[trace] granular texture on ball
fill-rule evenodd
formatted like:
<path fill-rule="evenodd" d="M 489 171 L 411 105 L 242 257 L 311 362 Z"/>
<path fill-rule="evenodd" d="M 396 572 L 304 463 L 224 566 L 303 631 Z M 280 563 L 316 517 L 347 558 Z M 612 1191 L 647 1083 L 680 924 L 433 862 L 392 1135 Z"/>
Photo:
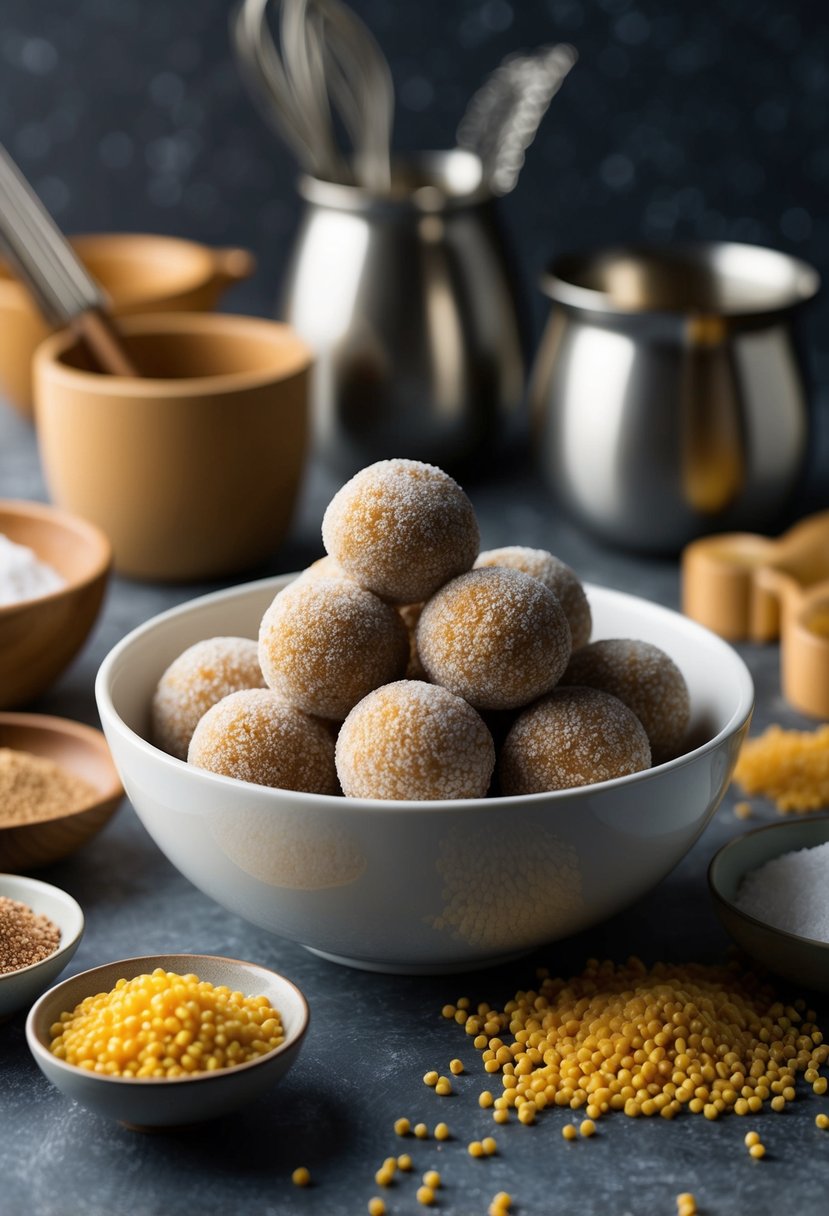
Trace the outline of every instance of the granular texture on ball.
<path fill-rule="evenodd" d="M 651 755 L 646 732 L 634 713 L 617 698 L 600 690 L 584 687 L 560 686 L 523 712 L 512 727 L 501 750 L 499 772 L 501 792 L 506 796 L 573 788 L 624 776 L 650 767 Z"/>
<path fill-rule="evenodd" d="M 289 705 L 279 696 L 268 689 L 239 691 L 228 696 L 208 710 L 194 731 L 188 753 L 188 763 L 211 772 L 264 786 L 323 794 L 339 793 L 334 761 L 334 740 L 325 725 Z"/>
<path fill-rule="evenodd" d="M 381 461 L 361 470 L 336 493 L 323 516 L 322 533 L 325 549 L 362 586 L 394 604 L 406 604 L 424 601 L 448 580 L 470 568 L 479 550 L 479 530 L 472 505 L 464 491 L 450 476 L 435 466 L 412 460 L 396 459 Z"/>
<path fill-rule="evenodd" d="M 266 684 L 259 664 L 257 643 L 254 639 L 222 636 L 206 639 L 191 646 L 169 665 L 159 681 L 152 700 L 151 715 L 152 740 L 159 748 L 180 759 L 185 759 L 192 734 L 198 722 L 207 710 L 227 695 L 244 689 L 264 688 Z"/>
<path fill-rule="evenodd" d="M 417 650 L 428 678 L 464 698 L 477 709 L 511 709 L 525 705 L 553 688 L 566 668 L 571 650 L 570 628 L 558 599 L 541 581 L 516 569 L 493 567 L 469 571 L 448 583 L 425 604 L 417 628 Z"/>
<path fill-rule="evenodd" d="M 349 579 L 299 579 L 278 593 L 262 618 L 259 637 L 259 659 L 267 685 L 304 712 L 341 722 L 355 704 L 376 687 L 402 677 L 410 655 L 407 629 L 396 609 Z"/>
<path fill-rule="evenodd" d="M 354 707 L 341 728 L 336 747 L 336 768 L 346 797 L 372 799 L 411 800 L 434 800 L 485 797 L 496 759 L 492 738 L 480 715 L 462 699 L 442 687 L 419 681 L 401 680 L 375 690 Z"/>
<path fill-rule="evenodd" d="M 315 560 L 297 576 L 301 579 L 343 579 L 353 581 L 340 564 L 332 557 L 326 555 Z"/>
<path fill-rule="evenodd" d="M 565 563 L 548 551 L 524 546 L 508 546 L 481 552 L 476 560 L 474 568 L 500 566 L 518 569 L 541 580 L 559 598 L 570 628 L 573 651 L 589 642 L 592 626 L 591 610 L 584 588 L 574 571 Z"/>
<path fill-rule="evenodd" d="M 604 690 L 619 698 L 636 714 L 648 734 L 654 763 L 658 764 L 680 754 L 690 719 L 690 697 L 684 677 L 675 663 L 662 649 L 648 642 L 630 639 L 604 639 L 592 643 L 574 654 L 563 679 L 564 683 L 584 685 Z"/>

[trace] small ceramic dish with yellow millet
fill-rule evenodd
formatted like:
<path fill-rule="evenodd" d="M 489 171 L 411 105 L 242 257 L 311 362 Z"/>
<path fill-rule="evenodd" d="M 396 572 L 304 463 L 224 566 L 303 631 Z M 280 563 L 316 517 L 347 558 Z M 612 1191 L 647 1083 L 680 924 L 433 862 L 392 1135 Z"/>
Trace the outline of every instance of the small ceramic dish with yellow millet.
<path fill-rule="evenodd" d="M 37 917 L 46 917 L 60 933 L 60 938 L 54 949 L 44 957 L 27 965 L 0 974 L 0 1021 L 27 1007 L 51 984 L 70 961 L 79 945 L 84 931 L 84 917 L 81 907 L 73 897 L 59 888 L 36 879 L 16 874 L 0 873 L 0 896 L 22 905 Z"/>
<path fill-rule="evenodd" d="M 46 992 L 31 1009 L 26 1026 L 27 1041 L 40 1070 L 64 1095 L 97 1113 L 136 1129 L 187 1125 L 224 1115 L 263 1095 L 288 1071 L 298 1056 L 309 1022 L 308 1004 L 299 989 L 285 977 L 256 963 L 209 955 L 177 954 L 137 957 L 106 964 L 74 976 Z M 97 1019 L 108 1014 L 106 1060 L 93 1047 Z M 86 1020 L 71 1027 L 65 1015 L 77 1014 L 83 1001 Z M 148 1014 L 152 1023 L 150 1040 L 137 1042 Z M 140 1075 L 126 1072 L 132 1066 Z"/>

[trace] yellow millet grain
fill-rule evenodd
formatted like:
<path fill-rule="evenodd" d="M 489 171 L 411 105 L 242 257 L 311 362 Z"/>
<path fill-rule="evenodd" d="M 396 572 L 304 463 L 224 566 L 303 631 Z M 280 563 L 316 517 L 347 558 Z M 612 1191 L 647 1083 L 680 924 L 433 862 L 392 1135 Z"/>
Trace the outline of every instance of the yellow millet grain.
<path fill-rule="evenodd" d="M 671 965 L 659 963 L 648 969 L 638 958 L 621 965 L 591 959 L 581 974 L 568 980 L 544 977 L 536 990 L 520 991 L 499 1011 L 488 1011 L 484 1018 L 492 1030 L 481 1053 L 486 1072 L 501 1073 L 503 1096 L 494 1100 L 495 1117 L 514 1109 L 520 1122 L 530 1126 L 544 1107 L 589 1108 L 589 1123 L 615 1109 L 634 1117 L 672 1117 L 686 1110 L 713 1120 L 731 1112 L 758 1113 L 771 1100 L 772 1109 L 783 1109 L 794 1096 L 797 1075 L 810 1069 L 813 1087 L 827 1079 L 818 1075 L 829 1055 L 811 1011 L 777 1002 L 771 989 L 736 966 Z M 480 1036 L 483 1015 L 471 1015 L 479 1020 L 469 1033 Z"/>
<path fill-rule="evenodd" d="M 759 795 L 772 799 L 781 813 L 811 811 L 829 804 L 829 723 L 813 731 L 787 730 L 778 725 L 773 725 L 760 735 L 744 742 L 734 773 L 734 779 L 747 795 Z"/>
<path fill-rule="evenodd" d="M 291 1177 L 293 1184 L 299 1187 L 307 1187 L 311 1181 L 310 1171 L 304 1166 L 295 1168 L 292 1173 Z"/>
<path fill-rule="evenodd" d="M 562 1128 L 562 1136 L 565 1140 L 572 1141 L 576 1140 L 578 1136 L 577 1128 L 572 1124 L 565 1124 Z"/>
<path fill-rule="evenodd" d="M 760 1143 L 760 1137 L 758 1132 L 754 1131 L 750 1131 L 745 1134 L 744 1141 L 745 1146 L 749 1148 L 759 1143 Z"/>
<path fill-rule="evenodd" d="M 824 1130 L 829 1129 L 829 1117 L 824 1113 L 819 1113 L 815 1118 L 815 1125 L 820 1129 Z"/>
<path fill-rule="evenodd" d="M 396 1120 L 394 1124 L 394 1130 L 397 1135 L 402 1137 L 408 1135 L 411 1130 L 411 1125 L 409 1119 L 403 1117 Z"/>
<path fill-rule="evenodd" d="M 461 1075 L 464 1071 L 464 1066 L 462 1060 L 455 1058 L 450 1061 L 449 1067 L 450 1071 L 453 1075 Z"/>
<path fill-rule="evenodd" d="M 435 1126 L 433 1134 L 435 1139 L 439 1141 L 444 1141 L 450 1138 L 450 1131 L 447 1124 L 444 1122 L 440 1122 Z"/>
<path fill-rule="evenodd" d="M 397 1168 L 403 1172 L 410 1172 L 413 1167 L 413 1162 L 412 1157 L 408 1154 L 401 1154 L 397 1159 Z"/>
<path fill-rule="evenodd" d="M 439 1080 L 439 1076 L 438 1072 L 434 1070 L 430 1070 L 424 1074 L 423 1079 L 424 1084 L 430 1087 L 434 1088 Z"/>
<path fill-rule="evenodd" d="M 591 1119 L 584 1119 L 580 1125 L 579 1130 L 581 1136 L 587 1138 L 591 1137 L 595 1134 L 596 1130 L 595 1122 Z"/>
<path fill-rule="evenodd" d="M 765 1146 L 761 1143 L 753 1144 L 749 1149 L 749 1153 L 752 1158 L 757 1159 L 762 1159 L 765 1155 L 766 1151 Z"/>
<path fill-rule="evenodd" d="M 385 1216 L 386 1210 L 385 1201 L 380 1197 L 372 1197 L 368 1203 L 368 1210 L 369 1216 Z"/>
<path fill-rule="evenodd" d="M 429 1133 L 427 1125 L 421 1122 L 415 1125 L 413 1129 L 413 1133 L 416 1138 L 423 1139 L 428 1138 Z"/>
<path fill-rule="evenodd" d="M 446 1096 L 452 1094 L 452 1085 L 448 1078 L 444 1076 L 439 1076 L 435 1085 L 435 1093 L 440 1096 Z"/>
<path fill-rule="evenodd" d="M 50 1027 L 50 1052 L 68 1063 L 93 1072 L 111 1076 L 171 1078 L 240 1065 L 272 1051 L 285 1040 L 280 1017 L 264 996 L 245 996 L 224 986 L 216 987 L 193 974 L 181 975 L 158 968 L 150 974 L 119 980 L 111 991 L 89 996 Z"/>
<path fill-rule="evenodd" d="M 495 1154 L 497 1151 L 497 1143 L 494 1137 L 489 1136 L 484 1138 L 481 1142 L 482 1147 L 486 1155 L 490 1156 Z"/>
<path fill-rule="evenodd" d="M 698 1210 L 695 1196 L 692 1193 L 686 1192 L 678 1195 L 676 1200 L 677 1206 L 677 1216 L 696 1216 Z"/>
<path fill-rule="evenodd" d="M 430 1187 L 423 1185 L 417 1189 L 416 1196 L 417 1202 L 424 1206 L 432 1206 L 435 1202 L 435 1193 Z"/>
<path fill-rule="evenodd" d="M 423 1184 L 433 1190 L 437 1190 L 441 1185 L 441 1174 L 436 1170 L 429 1170 L 424 1173 L 422 1180 Z"/>
<path fill-rule="evenodd" d="M 467 1150 L 469 1155 L 475 1158 L 483 1158 L 486 1154 L 483 1145 L 480 1141 L 473 1141 L 468 1144 Z"/>

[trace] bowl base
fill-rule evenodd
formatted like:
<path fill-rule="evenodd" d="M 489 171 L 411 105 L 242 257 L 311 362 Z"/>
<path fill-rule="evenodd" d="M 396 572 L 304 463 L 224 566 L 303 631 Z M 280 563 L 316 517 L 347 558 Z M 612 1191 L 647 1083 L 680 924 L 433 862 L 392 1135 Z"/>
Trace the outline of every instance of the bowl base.
<path fill-rule="evenodd" d="M 307 945 L 303 947 L 316 956 L 337 964 L 353 968 L 377 973 L 407 975 L 440 975 L 469 972 L 491 968 L 517 959 L 531 953 L 533 948 L 529 948 L 471 961 L 449 961 L 434 963 L 416 963 L 375 960 L 349 957 L 331 953 Z"/>

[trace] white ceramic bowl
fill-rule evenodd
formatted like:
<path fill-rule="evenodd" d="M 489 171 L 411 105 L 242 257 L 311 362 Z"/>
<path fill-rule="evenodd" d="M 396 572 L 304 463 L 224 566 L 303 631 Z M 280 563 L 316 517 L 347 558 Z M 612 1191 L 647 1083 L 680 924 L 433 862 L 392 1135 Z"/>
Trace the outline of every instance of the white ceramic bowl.
<path fill-rule="evenodd" d="M 136 1128 L 186 1125 L 226 1114 L 263 1094 L 285 1074 L 297 1058 L 309 1020 L 308 1006 L 300 990 L 283 976 L 264 967 L 244 961 L 208 955 L 178 954 L 140 957 L 105 964 L 72 977 L 47 991 L 30 1010 L 26 1025 L 27 1040 L 35 1060 L 46 1077 L 67 1096 L 98 1113 Z M 265 995 L 280 1014 L 285 1034 L 284 1044 L 265 1055 L 238 1066 L 169 1079 L 112 1077 L 93 1073 L 56 1058 L 49 1049 L 51 1027 L 63 1011 L 71 1011 L 84 997 L 113 989 L 118 979 L 149 973 L 158 967 L 181 974 L 194 973 L 214 986 L 225 985 L 248 996 Z"/>
<path fill-rule="evenodd" d="M 432 802 L 364 801 L 275 790 L 211 774 L 168 756 L 148 742 L 151 695 L 162 672 L 179 653 L 199 639 L 225 634 L 255 637 L 265 609 L 290 575 L 214 593 L 164 613 L 131 632 L 107 655 L 97 676 L 96 693 L 103 727 L 128 795 L 148 831 L 173 864 L 198 887 L 236 914 L 335 960 L 373 969 L 405 972 L 455 971 L 488 964 L 592 926 L 645 894 L 682 858 L 706 825 L 726 789 L 752 712 L 753 690 L 750 674 L 735 650 L 704 628 L 671 610 L 619 592 L 588 585 L 595 637 L 632 637 L 650 641 L 668 652 L 686 675 L 692 702 L 691 750 L 682 757 L 642 773 L 574 790 L 504 798 Z"/>
<path fill-rule="evenodd" d="M 37 914 L 46 916 L 61 929 L 61 939 L 57 949 L 44 960 L 21 969 L 0 976 L 0 1020 L 29 1005 L 52 983 L 71 959 L 78 947 L 84 931 L 84 917 L 80 905 L 68 894 L 59 888 L 42 881 L 14 874 L 0 874 L 0 894 L 28 906 Z"/>

